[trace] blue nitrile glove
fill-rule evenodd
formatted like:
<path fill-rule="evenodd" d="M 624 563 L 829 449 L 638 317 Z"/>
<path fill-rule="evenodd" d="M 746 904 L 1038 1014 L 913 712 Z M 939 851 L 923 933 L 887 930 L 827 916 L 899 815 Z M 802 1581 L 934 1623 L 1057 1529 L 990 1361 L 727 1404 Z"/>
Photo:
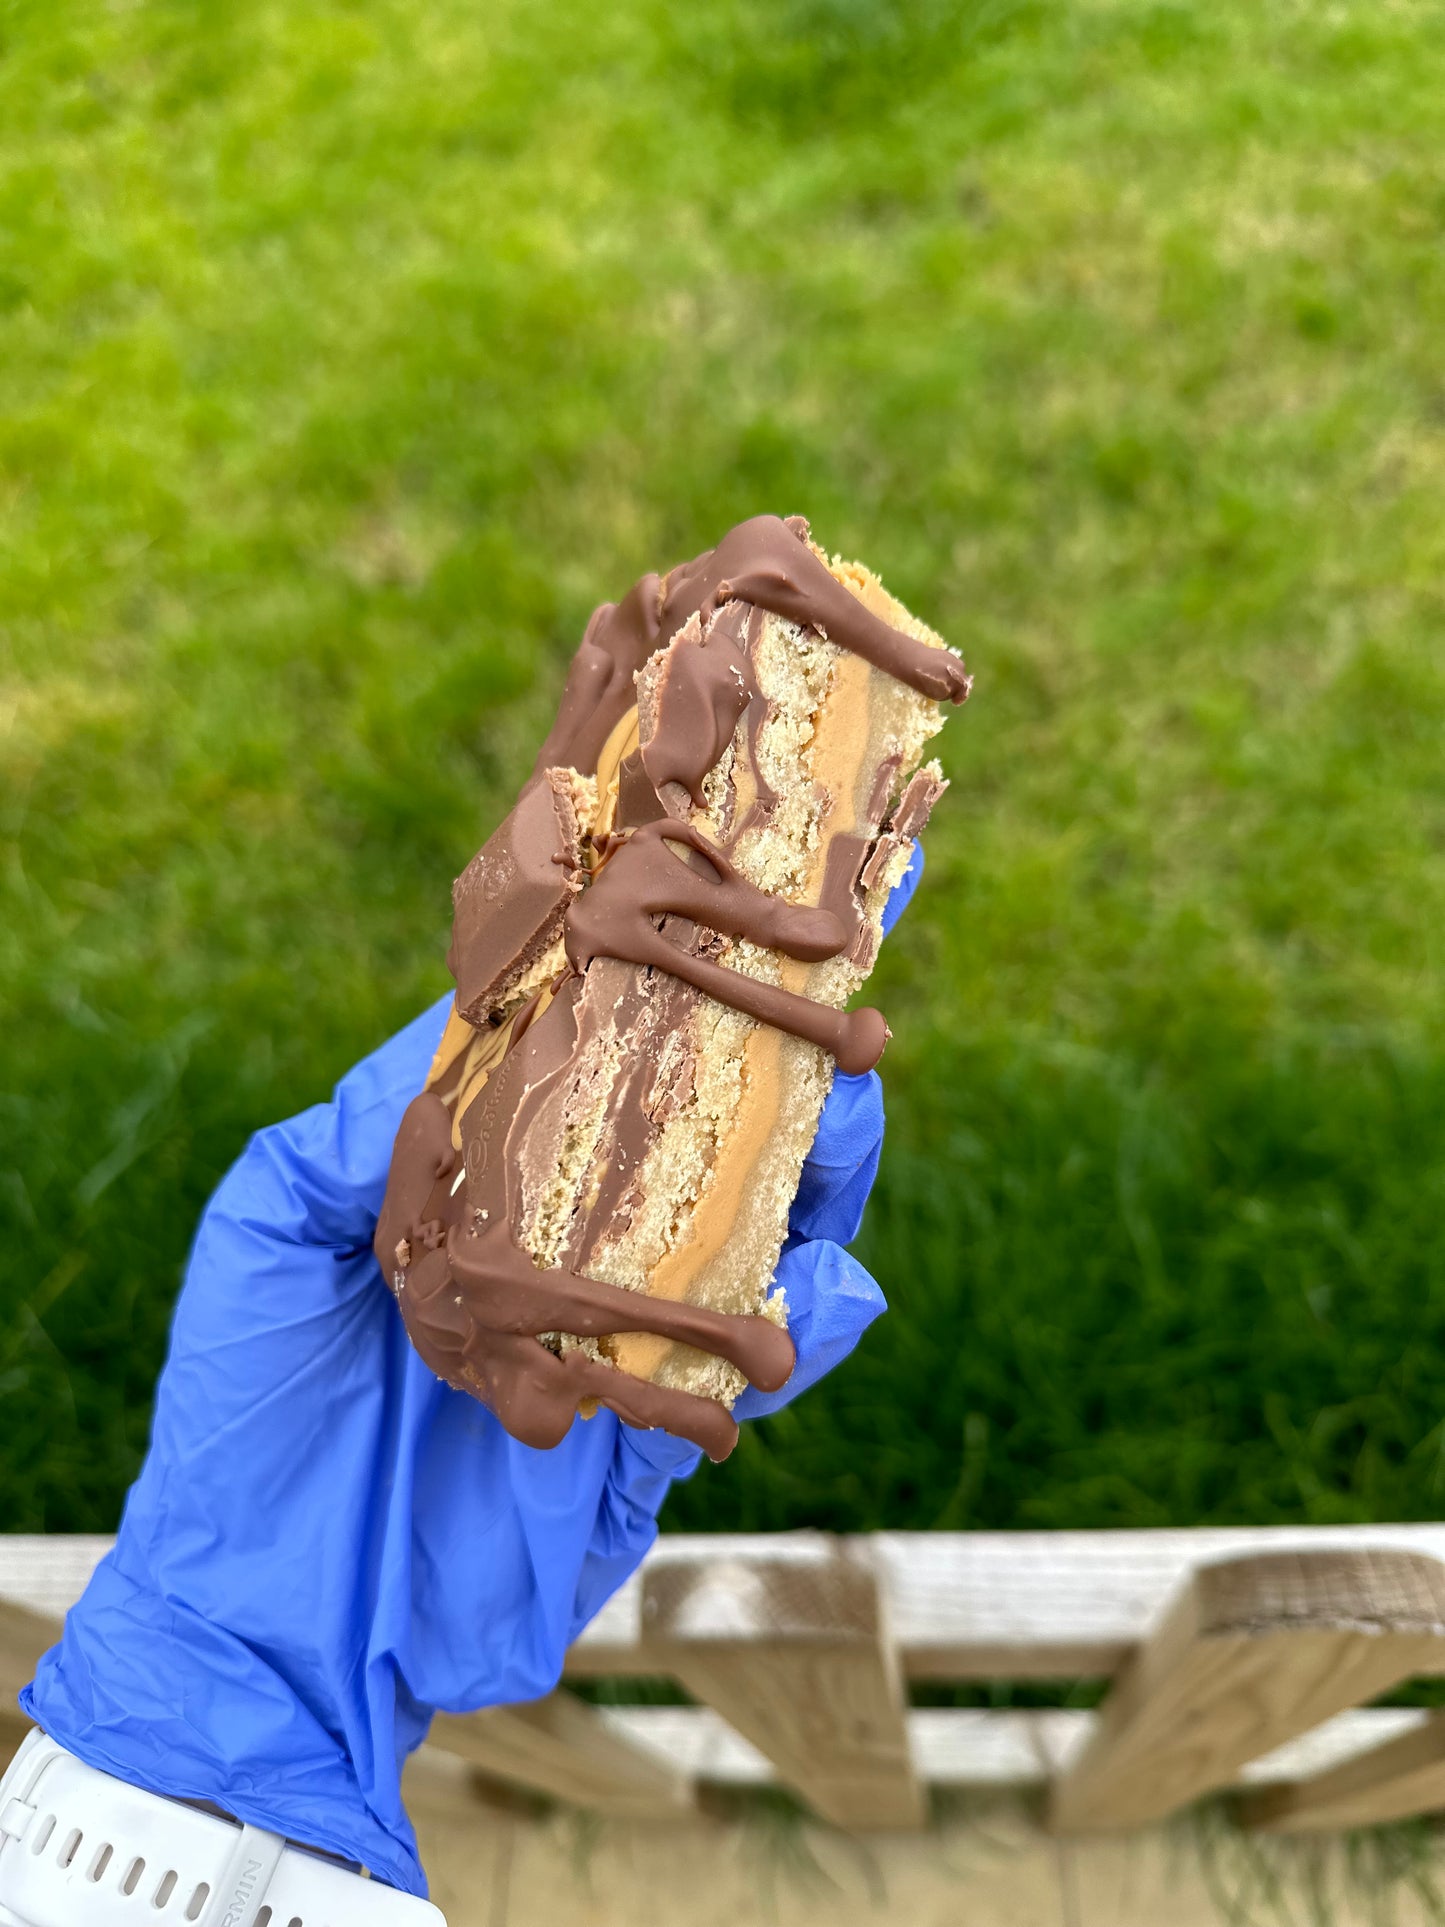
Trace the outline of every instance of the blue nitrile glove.
<path fill-rule="evenodd" d="M 557 1683 L 567 1646 L 644 1557 L 670 1482 L 695 1470 L 699 1450 L 662 1433 L 632 1431 L 604 1409 L 546 1453 L 515 1442 L 481 1404 L 435 1379 L 412 1348 L 370 1248 L 400 1113 L 423 1083 L 451 1001 L 447 998 L 352 1071 L 327 1103 L 257 1135 L 213 1197 L 197 1234 L 157 1395 L 151 1451 L 127 1502 L 118 1539 L 21 1698 L 25 1712 L 84 1761 L 155 1792 L 215 1802 L 237 1818 L 361 1862 L 389 1884 L 423 1895 L 426 1886 L 399 1791 L 400 1767 L 438 1708 L 454 1712 L 538 1698 Z M 798 1365 L 783 1393 L 739 1399 L 738 1417 L 775 1410 L 845 1356 L 885 1304 L 874 1281 L 839 1246 L 855 1234 L 881 1149 L 883 1114 L 878 1077 L 837 1077 L 805 1170 L 778 1276 L 787 1289 Z M 888 908 L 891 928 L 922 869 L 918 853 Z"/>

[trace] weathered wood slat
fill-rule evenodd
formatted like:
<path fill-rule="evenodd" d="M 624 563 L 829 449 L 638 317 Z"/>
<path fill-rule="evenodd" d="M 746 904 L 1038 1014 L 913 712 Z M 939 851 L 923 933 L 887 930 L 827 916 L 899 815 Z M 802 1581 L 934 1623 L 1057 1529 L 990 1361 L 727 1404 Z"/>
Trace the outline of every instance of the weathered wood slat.
<path fill-rule="evenodd" d="M 13 1710 L 15 1698 L 32 1677 L 39 1657 L 58 1639 L 61 1628 L 57 1620 L 0 1597 L 0 1708 L 7 1714 Z"/>
<path fill-rule="evenodd" d="M 931 1785 L 964 1789 L 1032 1789 L 1043 1785 L 1081 1753 L 1096 1725 L 1097 1715 L 1078 1710 L 1010 1711 L 914 1708 L 907 1717 L 910 1748 L 917 1776 Z M 700 1782 L 739 1787 L 774 1785 L 778 1776 L 771 1763 L 708 1707 L 618 1707 L 603 1709 L 604 1720 L 644 1749 L 657 1753 Z M 1359 1709 L 1344 1713 L 1240 1770 L 1237 1782 L 1242 1789 L 1271 1788 L 1323 1773 L 1415 1730 L 1431 1716 L 1411 1709 Z"/>
<path fill-rule="evenodd" d="M 402 1795 L 409 1814 L 462 1819 L 473 1817 L 485 1802 L 477 1771 L 461 1758 L 424 1744 L 407 1759 L 402 1778 Z"/>
<path fill-rule="evenodd" d="M 562 1688 L 541 1700 L 459 1716 L 437 1715 L 428 1738 L 429 1749 L 458 1758 L 496 1779 L 524 1786 L 582 1807 L 620 1817 L 645 1818 L 679 1813 L 692 1804 L 691 1780 L 653 1752 L 643 1750 L 601 1718 L 597 1710 Z"/>
<path fill-rule="evenodd" d="M 1240 1528 L 1044 1533 L 886 1533 L 841 1543 L 866 1547 L 876 1563 L 904 1673 L 914 1679 L 1008 1679 L 1109 1677 L 1144 1636 L 1188 1573 L 1197 1564 L 1253 1553 L 1394 1548 L 1445 1557 L 1445 1525 L 1390 1524 L 1352 1527 Z M 804 1533 L 737 1536 L 663 1535 L 636 1577 L 625 1584 L 580 1637 L 567 1658 L 571 1677 L 635 1676 L 652 1670 L 640 1627 L 643 1576 L 668 1564 L 724 1551 L 733 1559 L 815 1558 L 830 1541 Z M 0 1535 L 0 1596 L 58 1618 L 74 1603 L 110 1540 L 78 1535 Z"/>
<path fill-rule="evenodd" d="M 0 1710 L 0 1774 L 7 1767 L 15 1752 L 32 1728 L 30 1722 L 15 1708 L 8 1706 Z"/>
<path fill-rule="evenodd" d="M 1404 1524 L 1379 1526 L 1004 1533 L 884 1533 L 840 1542 L 846 1549 L 866 1547 L 877 1568 L 904 1674 L 910 1679 L 981 1680 L 1110 1678 L 1163 1612 L 1169 1599 L 1197 1564 L 1254 1553 L 1392 1548 L 1445 1557 L 1445 1526 Z M 651 1572 L 723 1551 L 740 1562 L 816 1558 L 829 1541 L 821 1535 L 663 1535 L 637 1576 L 620 1589 L 569 1652 L 566 1671 L 573 1677 L 630 1676 L 651 1671 L 640 1626 L 643 1583 Z"/>
<path fill-rule="evenodd" d="M 1041 1787 L 1086 1744 L 1096 1716 L 1089 1712 L 914 1709 L 908 1716 L 910 1748 L 918 1776 L 930 1784 L 963 1789 L 1020 1790 Z M 640 1751 L 655 1757 L 685 1780 L 737 1788 L 774 1786 L 778 1776 L 772 1764 L 708 1707 L 612 1707 L 599 1709 L 604 1724 Z M 1241 1771 L 1242 1789 L 1292 1789 L 1418 1729 L 1431 1715 L 1405 1709 L 1366 1709 L 1346 1713 Z M 462 1758 L 429 1743 L 408 1759 L 402 1787 L 409 1810 L 463 1818 L 487 1796 L 479 1790 L 479 1770 Z M 0 1770 L 29 1727 L 18 1713 L 0 1717 Z"/>
<path fill-rule="evenodd" d="M 963 1789 L 1031 1789 L 1040 1787 L 1078 1756 L 1095 1727 L 1096 1714 L 1076 1710 L 1012 1711 L 915 1708 L 907 1716 L 910 1751 L 918 1777 L 931 1785 Z M 709 1707 L 630 1706 L 599 1708 L 603 1722 L 640 1749 L 670 1764 L 680 1775 L 701 1783 L 740 1788 L 776 1785 L 779 1775 L 771 1762 Z M 1419 1727 L 1430 1715 L 1408 1709 L 1363 1709 L 1345 1713 L 1241 1769 L 1237 1785 L 1246 1790 L 1269 1788 L 1322 1774 Z M 473 1796 L 463 1791 L 466 1766 L 428 1745 L 407 1769 L 412 1776 L 420 1760 L 439 1783 L 447 1775 L 451 1804 Z"/>
<path fill-rule="evenodd" d="M 1269 1553 L 1202 1566 L 1189 1577 L 1164 1619 L 1118 1676 L 1089 1744 L 1056 1784 L 1052 1805 L 1053 1824 L 1067 1831 L 1134 1827 L 1150 1823 L 1233 1778 L 1242 1766 L 1346 1708 L 1367 1702 L 1405 1677 L 1438 1669 L 1445 1658 L 1445 1564 L 1420 1554 L 1383 1551 Z"/>
<path fill-rule="evenodd" d="M 1086 1712 L 1062 1710 L 1041 1712 L 914 1708 L 906 1719 L 910 1755 L 918 1779 L 942 1786 L 981 1789 L 1021 1789 L 1038 1787 L 1086 1741 L 1095 1716 Z M 741 1788 L 777 1785 L 780 1776 L 774 1764 L 709 1706 L 692 1707 L 611 1707 L 602 1710 L 605 1721 L 640 1747 L 670 1760 L 700 1783 Z"/>
<path fill-rule="evenodd" d="M 1354 1829 L 1445 1809 L 1445 1713 L 1421 1715 L 1414 1724 L 1379 1745 L 1311 1778 L 1298 1777 L 1253 1795 L 1241 1803 L 1237 1815 L 1245 1826 L 1264 1832 L 1293 1832 Z"/>
<path fill-rule="evenodd" d="M 642 1605 L 645 1644 L 655 1666 L 669 1672 L 774 1764 L 779 1776 L 826 1819 L 848 1828 L 889 1829 L 921 1826 L 926 1804 L 910 1758 L 902 1679 L 875 1574 L 864 1558 L 819 1541 L 812 1557 L 740 1562 L 722 1556 L 655 1567 L 646 1577 Z"/>
<path fill-rule="evenodd" d="M 0 1596 L 59 1621 L 79 1598 L 96 1566 L 115 1543 L 112 1538 L 95 1535 L 63 1534 L 40 1535 L 0 1534 Z"/>
<path fill-rule="evenodd" d="M 671 1811 L 690 1776 L 739 1785 L 824 1779 L 818 1760 L 846 1763 L 815 1799 L 876 1825 L 893 1802 L 893 1824 L 911 1824 L 919 1784 L 1036 1785 L 1061 1771 L 1060 1810 L 1067 1813 L 1077 1778 L 1102 1756 L 1124 1791 L 1131 1775 L 1151 1780 L 1151 1804 L 1224 1783 L 1279 1790 L 1245 1806 L 1250 1824 L 1280 1828 L 1361 1824 L 1445 1804 L 1444 1742 L 1424 1713 L 1351 1711 L 1307 1733 L 1302 1726 L 1409 1673 L 1445 1669 L 1437 1625 L 1400 1615 L 1399 1568 L 1369 1553 L 1445 1555 L 1445 1526 L 1037 1534 L 890 1534 L 842 1542 L 817 1535 L 665 1538 L 572 1650 L 568 1672 L 628 1676 L 674 1669 L 771 1747 L 779 1766 L 707 1708 L 589 1709 L 570 1698 L 462 1720 L 450 1755 L 436 1745 L 412 1772 L 463 1810 L 477 1770 L 614 1812 Z M 1158 1660 L 1167 1628 L 1140 1644 L 1191 1569 L 1229 1554 L 1346 1555 L 1323 1589 L 1314 1568 L 1309 1612 L 1194 1628 L 1188 1676 L 1165 1669 L 1175 1711 L 1154 1734 L 1138 1703 L 1138 1682 Z M 11 1699 L 111 1542 L 98 1537 L 0 1535 L 0 1690 Z M 1103 1729 L 1088 1714 L 904 1711 L 897 1667 L 911 1677 L 956 1679 L 1110 1675 L 1128 1660 Z M 870 1569 L 880 1576 L 866 1633 L 816 1590 L 820 1573 Z M 728 1566 L 727 1623 L 707 1636 L 697 1573 Z M 669 1590 L 698 1608 L 682 1657 L 667 1625 Z M 1341 1606 L 1340 1574 L 1355 1560 L 1354 1620 Z M 779 1590 L 794 1597 L 792 1631 L 777 1612 Z M 791 1698 L 802 1705 L 798 1719 L 774 1706 Z M 1268 1753 L 1283 1730 L 1303 1736 Z M 880 1810 L 877 1782 L 895 1788 Z"/>

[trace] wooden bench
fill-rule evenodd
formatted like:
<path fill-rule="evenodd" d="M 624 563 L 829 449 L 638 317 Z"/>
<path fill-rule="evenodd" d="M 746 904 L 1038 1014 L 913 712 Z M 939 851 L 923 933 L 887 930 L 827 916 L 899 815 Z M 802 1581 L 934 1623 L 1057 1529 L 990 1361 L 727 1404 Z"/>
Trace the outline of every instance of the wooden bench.
<path fill-rule="evenodd" d="M 657 1818 L 689 1807 L 701 1785 L 787 1786 L 824 1819 L 853 1830 L 908 1829 L 925 1823 L 928 1787 L 1040 1789 L 1061 1832 L 1141 1827 L 1215 1790 L 1232 1789 L 1240 1822 L 1258 1830 L 1346 1829 L 1445 1807 L 1445 1714 L 1370 1705 L 1404 1681 L 1445 1672 L 1445 1526 L 1408 1526 L 1015 1534 L 666 1536 L 570 1651 L 565 1674 L 571 1681 L 663 1677 L 680 1685 L 697 1704 L 594 1706 L 564 1685 L 541 1702 L 440 1718 L 407 1772 L 408 1800 L 449 1810 L 475 1797 L 477 1774 L 610 1814 Z M 96 1537 L 0 1537 L 0 1691 L 12 1700 L 110 1542 Z M 908 1682 L 1022 1682 L 1108 1681 L 1101 1710 L 999 1711 L 909 1707 Z"/>

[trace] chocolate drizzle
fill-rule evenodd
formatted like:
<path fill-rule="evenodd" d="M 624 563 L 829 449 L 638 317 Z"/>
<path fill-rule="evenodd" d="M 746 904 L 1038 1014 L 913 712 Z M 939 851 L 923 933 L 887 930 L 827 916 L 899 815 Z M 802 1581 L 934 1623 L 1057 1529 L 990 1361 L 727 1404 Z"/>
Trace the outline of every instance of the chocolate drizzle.
<path fill-rule="evenodd" d="M 679 1052 L 693 990 L 827 1050 L 846 1072 L 872 1068 L 889 1036 L 878 1010 L 840 1011 L 718 961 L 738 939 L 811 965 L 839 956 L 866 970 L 876 939 L 862 901 L 923 821 L 940 783 L 915 775 L 890 823 L 884 820 L 902 759 L 884 755 L 856 828 L 831 835 L 818 904 L 793 904 L 752 884 L 732 860 L 748 831 L 767 825 L 780 802 L 760 769 L 759 746 L 771 712 L 752 661 L 767 611 L 800 625 L 937 701 L 964 701 L 971 681 L 953 652 L 892 627 L 830 573 L 803 520 L 761 516 L 739 525 L 712 551 L 595 610 L 570 670 L 558 714 L 516 808 L 458 882 L 452 955 L 464 1041 L 436 1075 L 449 1100 L 428 1089 L 409 1106 L 400 1128 L 374 1246 L 416 1347 L 437 1375 L 484 1400 L 516 1439 L 543 1448 L 563 1438 L 581 1404 L 602 1403 L 634 1426 L 661 1426 L 724 1458 L 738 1431 L 722 1404 L 633 1376 L 610 1363 L 614 1338 L 641 1332 L 718 1355 L 764 1391 L 786 1383 L 795 1359 L 788 1333 L 764 1315 L 719 1312 L 584 1275 L 641 1203 L 641 1165 L 657 1130 L 692 1092 L 696 1061 Z M 588 1192 L 546 1247 L 557 1263 L 537 1264 L 519 1242 L 556 1167 L 525 1155 L 530 1132 L 547 1144 L 587 1073 L 588 1050 L 615 1026 L 631 1040 Z M 604 748 L 614 795 L 606 836 L 584 812 Z M 687 806 L 709 810 L 717 842 L 683 819 Z M 751 785 L 740 790 L 726 755 L 734 743 Z M 636 704 L 637 730 L 622 728 Z"/>
<path fill-rule="evenodd" d="M 690 824 L 664 818 L 634 832 L 606 861 L 595 883 L 569 909 L 565 920 L 567 957 L 575 970 L 584 971 L 594 957 L 609 956 L 667 971 L 723 1003 L 829 1050 L 846 1073 L 861 1074 L 876 1065 L 890 1035 L 881 1013 L 872 1007 L 844 1013 L 721 965 L 671 942 L 653 919 L 680 915 L 721 934 L 742 938 L 804 961 L 819 962 L 843 952 L 852 938 L 852 929 L 828 908 L 792 905 L 749 884 L 720 850 Z M 684 862 L 668 845 L 687 845 L 705 860 L 701 869 Z"/>
<path fill-rule="evenodd" d="M 556 720 L 541 748 L 533 768 L 533 781 L 551 766 L 567 766 L 589 774 L 595 771 L 599 755 L 611 731 L 634 704 L 634 676 L 663 639 L 659 626 L 661 584 L 655 573 L 643 576 L 620 604 L 603 604 L 594 611 L 569 671 Z"/>
<path fill-rule="evenodd" d="M 706 806 L 701 782 L 730 744 L 740 720 L 752 704 L 763 704 L 750 663 L 740 646 L 747 623 L 731 610 L 718 614 L 704 635 L 699 619 L 692 618 L 671 646 L 662 674 L 655 731 L 641 749 L 641 758 L 648 777 L 660 797 L 668 783 L 681 783 L 698 809 Z"/>
<path fill-rule="evenodd" d="M 431 1092 L 423 1092 L 407 1108 L 396 1142 L 391 1176 L 375 1239 L 377 1257 L 402 1305 L 409 1330 L 427 1362 L 447 1382 L 480 1395 L 521 1442 L 545 1449 L 561 1441 L 583 1398 L 593 1398 L 635 1425 L 663 1427 L 697 1444 L 714 1458 L 724 1458 L 736 1439 L 736 1422 L 715 1402 L 634 1379 L 576 1349 L 559 1356 L 536 1342 L 541 1335 L 561 1330 L 594 1337 L 626 1332 L 651 1332 L 725 1356 L 762 1390 L 780 1389 L 792 1372 L 795 1350 L 786 1332 L 762 1316 L 724 1314 L 620 1289 L 561 1268 L 541 1269 L 515 1244 L 505 1210 L 483 1214 L 460 1199 L 451 1181 L 456 1162 L 447 1107 Z"/>
<path fill-rule="evenodd" d="M 958 657 L 886 624 L 833 576 L 807 538 L 807 524 L 800 519 L 759 516 L 737 525 L 712 551 L 669 573 L 664 586 L 660 627 L 663 638 L 677 631 L 692 613 L 700 614 L 704 622 L 721 605 L 736 598 L 822 633 L 831 641 L 935 700 L 962 703 L 970 692 L 972 681 Z"/>

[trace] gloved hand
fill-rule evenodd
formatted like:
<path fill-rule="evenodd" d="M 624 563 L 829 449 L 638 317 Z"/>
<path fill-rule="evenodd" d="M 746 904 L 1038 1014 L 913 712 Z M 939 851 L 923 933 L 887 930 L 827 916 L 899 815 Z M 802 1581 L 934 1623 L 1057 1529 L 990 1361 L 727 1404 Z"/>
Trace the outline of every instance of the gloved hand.
<path fill-rule="evenodd" d="M 480 1404 L 435 1379 L 412 1348 L 370 1248 L 399 1116 L 424 1081 L 451 999 L 445 999 L 347 1075 L 329 1102 L 258 1134 L 210 1201 L 194 1245 L 157 1394 L 151 1451 L 127 1502 L 118 1539 L 21 1699 L 26 1713 L 85 1762 L 159 1793 L 213 1801 L 237 1818 L 361 1862 L 391 1885 L 422 1895 L 426 1885 L 399 1790 L 401 1762 L 424 1736 L 432 1713 L 536 1699 L 556 1684 L 567 1646 L 644 1557 L 670 1482 L 695 1470 L 699 1450 L 661 1433 L 632 1431 L 604 1409 L 546 1453 L 515 1442 Z M 882 1146 L 881 1085 L 875 1074 L 836 1077 L 800 1187 L 777 1277 L 786 1288 L 798 1365 L 783 1392 L 739 1399 L 739 1419 L 776 1410 L 844 1357 L 885 1304 L 876 1284 L 840 1247 L 855 1235 Z M 890 928 L 918 881 L 918 851 L 884 919 Z"/>

